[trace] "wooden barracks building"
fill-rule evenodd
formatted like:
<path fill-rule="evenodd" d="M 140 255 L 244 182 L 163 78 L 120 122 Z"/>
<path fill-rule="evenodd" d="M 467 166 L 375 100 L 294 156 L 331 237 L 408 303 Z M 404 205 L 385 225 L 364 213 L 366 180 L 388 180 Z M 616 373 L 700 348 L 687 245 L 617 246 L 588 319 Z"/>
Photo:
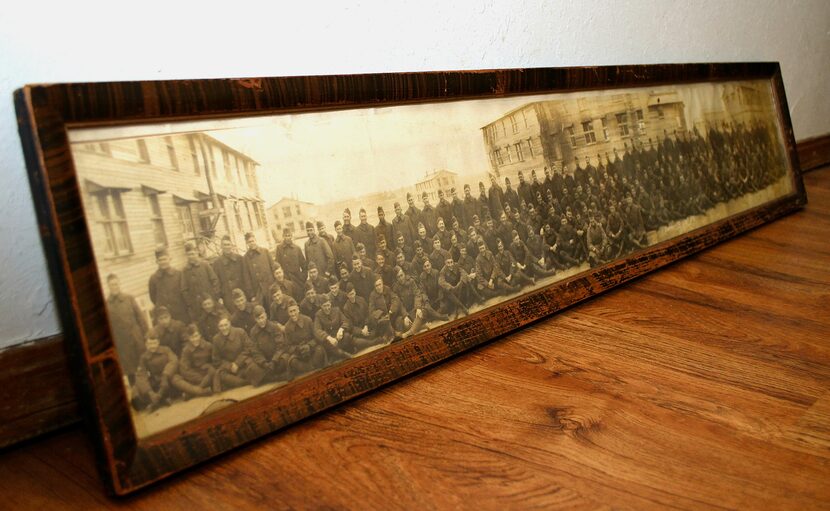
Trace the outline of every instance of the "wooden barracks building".
<path fill-rule="evenodd" d="M 219 254 L 221 237 L 228 233 L 241 254 L 245 251 L 244 233 L 253 231 L 261 245 L 268 246 L 270 238 L 257 178 L 258 162 L 205 133 L 193 133 L 87 142 L 73 142 L 72 149 L 102 283 L 110 272 L 119 275 L 123 291 L 135 296 L 145 312 L 151 308 L 148 293 L 148 279 L 157 268 L 154 255 L 157 247 L 167 246 L 174 267 L 181 268 L 185 263 L 184 244 L 189 241 L 197 243 L 203 256 L 209 259 Z"/>
<path fill-rule="evenodd" d="M 492 173 L 501 178 L 508 177 L 516 184 L 518 171 L 522 171 L 528 181 L 531 170 L 535 170 L 541 180 L 546 166 L 556 172 L 573 172 L 575 156 L 583 166 L 587 155 L 595 166 L 598 154 L 612 154 L 615 147 L 621 154 L 625 144 L 648 145 L 649 137 L 654 141 L 663 138 L 665 132 L 669 134 L 687 130 L 683 103 L 675 92 L 651 92 L 645 91 L 605 96 L 531 102 L 515 109 L 481 128 L 490 163 Z"/>

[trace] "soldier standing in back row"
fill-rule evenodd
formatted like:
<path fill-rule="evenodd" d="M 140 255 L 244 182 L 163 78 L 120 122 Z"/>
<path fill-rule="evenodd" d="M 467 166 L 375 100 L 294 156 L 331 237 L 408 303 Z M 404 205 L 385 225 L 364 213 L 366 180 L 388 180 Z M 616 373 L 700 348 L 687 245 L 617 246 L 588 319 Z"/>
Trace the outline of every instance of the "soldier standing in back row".
<path fill-rule="evenodd" d="M 187 305 L 190 318 L 197 318 L 201 316 L 201 296 L 207 295 L 217 302 L 220 292 L 220 286 L 219 281 L 212 267 L 201 259 L 195 244 L 189 242 L 184 245 L 187 258 L 187 263 L 182 272 L 182 294 Z"/>
<path fill-rule="evenodd" d="M 113 340 L 116 348 L 123 373 L 129 377 L 133 377 L 138 366 L 139 359 L 145 348 L 145 336 L 148 330 L 146 320 L 134 297 L 121 292 L 120 281 L 116 275 L 111 274 L 106 278 L 109 289 L 109 295 L 107 299 L 107 309 L 112 330 Z"/>
<path fill-rule="evenodd" d="M 274 262 L 268 250 L 257 245 L 255 235 L 251 232 L 245 233 L 245 239 L 248 249 L 244 257 L 250 278 L 251 284 L 251 301 L 256 301 L 267 306 L 269 298 L 268 290 L 274 281 Z"/>
<path fill-rule="evenodd" d="M 251 288 L 250 281 L 246 266 L 243 257 L 234 252 L 234 247 L 230 237 L 226 234 L 221 241 L 222 254 L 214 260 L 212 265 L 220 284 L 220 297 L 227 309 L 233 307 L 233 290 L 238 288 L 243 290 L 247 295 L 251 295 Z"/>
<path fill-rule="evenodd" d="M 296 284 L 297 288 L 303 290 L 306 279 L 306 271 L 307 263 L 302 251 L 293 241 L 293 231 L 286 227 L 283 231 L 283 241 L 276 247 L 276 260 L 282 267 L 286 277 Z"/>
<path fill-rule="evenodd" d="M 186 324 L 195 318 L 191 318 L 182 293 L 182 272 L 171 267 L 169 254 L 167 249 L 158 249 L 155 253 L 158 270 L 150 276 L 148 286 L 149 296 L 155 307 L 165 306 L 173 318 Z"/>

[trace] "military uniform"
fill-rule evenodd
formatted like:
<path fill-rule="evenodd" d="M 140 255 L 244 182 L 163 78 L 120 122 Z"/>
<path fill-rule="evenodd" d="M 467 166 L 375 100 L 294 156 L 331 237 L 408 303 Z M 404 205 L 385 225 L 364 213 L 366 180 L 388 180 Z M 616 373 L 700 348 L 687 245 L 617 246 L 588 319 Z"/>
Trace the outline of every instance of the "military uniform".
<path fill-rule="evenodd" d="M 169 268 L 165 270 L 159 269 L 151 275 L 148 285 L 149 296 L 155 307 L 159 307 L 164 306 L 170 311 L 171 317 L 184 323 L 188 323 L 192 320 L 182 292 L 182 273 L 175 269 Z"/>
<path fill-rule="evenodd" d="M 198 347 L 189 342 L 183 347 L 179 361 L 178 374 L 174 375 L 171 381 L 173 386 L 188 396 L 202 396 L 211 394 L 215 369 L 212 364 L 212 344 L 203 340 Z"/>
<path fill-rule="evenodd" d="M 145 337 L 148 327 L 145 317 L 133 296 L 123 293 L 116 295 L 110 295 L 107 299 L 107 309 L 112 330 L 113 339 L 124 374 L 134 375 L 139 363 L 139 359 L 145 348 Z"/>
<path fill-rule="evenodd" d="M 214 301 L 218 302 L 220 291 L 220 286 L 218 278 L 213 269 L 208 263 L 201 261 L 189 262 L 182 271 L 182 294 L 187 305 L 190 318 L 199 317 L 201 309 L 201 301 L 200 297 L 206 295 L 212 297 Z"/>
<path fill-rule="evenodd" d="M 315 235 L 307 240 L 305 244 L 305 257 L 308 264 L 315 263 L 320 273 L 334 275 L 335 262 L 334 255 L 327 241 Z"/>
<path fill-rule="evenodd" d="M 251 290 L 251 284 L 249 275 L 243 257 L 234 253 L 221 255 L 214 260 L 212 266 L 220 284 L 220 295 L 226 307 L 232 307 L 233 301 L 233 293 L 234 289 L 241 289 L 248 296 L 254 296 Z"/>
<path fill-rule="evenodd" d="M 178 365 L 178 360 L 175 354 L 168 347 L 160 346 L 153 352 L 145 351 L 140 357 L 135 374 L 135 384 L 133 388 L 133 406 L 140 411 L 148 406 L 152 408 L 162 404 L 169 396 L 171 380 L 176 373 Z"/>
<path fill-rule="evenodd" d="M 293 281 L 301 289 L 306 279 L 306 271 L 307 263 L 302 251 L 295 243 L 291 242 L 283 241 L 276 247 L 276 259 L 283 269 L 285 276 Z"/>

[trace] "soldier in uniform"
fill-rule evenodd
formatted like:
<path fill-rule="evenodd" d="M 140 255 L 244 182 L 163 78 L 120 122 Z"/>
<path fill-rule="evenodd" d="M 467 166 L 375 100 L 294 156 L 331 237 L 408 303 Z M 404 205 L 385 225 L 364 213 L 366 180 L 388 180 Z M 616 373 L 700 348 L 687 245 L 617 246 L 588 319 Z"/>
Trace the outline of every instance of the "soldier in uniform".
<path fill-rule="evenodd" d="M 148 286 L 150 299 L 156 308 L 162 306 L 167 308 L 174 319 L 186 323 L 191 320 L 190 314 L 182 292 L 182 272 L 171 267 L 169 254 L 166 248 L 156 250 L 155 255 L 158 269 L 150 276 Z"/>
<path fill-rule="evenodd" d="M 518 171 L 518 176 L 519 184 L 517 189 L 517 193 L 519 197 L 519 202 L 524 201 L 529 207 L 534 201 L 534 197 L 529 183 L 526 182 L 522 171 Z"/>
<path fill-rule="evenodd" d="M 412 246 L 411 245 L 415 238 L 415 232 L 409 216 L 405 215 L 399 202 L 394 203 L 395 216 L 392 221 L 392 225 L 396 248 L 404 248 L 403 244 Z M 401 243 L 401 236 L 403 239 L 403 243 Z"/>
<path fill-rule="evenodd" d="M 215 300 L 218 300 L 220 292 L 220 286 L 219 281 L 212 267 L 207 263 L 201 260 L 195 244 L 189 242 L 185 244 L 185 251 L 187 258 L 187 263 L 182 272 L 182 295 L 187 305 L 190 317 L 198 317 L 201 310 L 199 296 L 206 294 L 210 296 Z"/>
<path fill-rule="evenodd" d="M 304 298 L 299 304 L 301 313 L 311 318 L 315 316 L 322 303 L 323 298 L 322 294 L 318 294 L 316 288 L 308 281 L 306 288 L 306 293 Z"/>
<path fill-rule="evenodd" d="M 334 255 L 327 241 L 317 236 L 314 230 L 314 225 L 310 221 L 306 223 L 306 230 L 308 238 L 305 244 L 305 256 L 309 270 L 313 262 L 321 276 L 326 276 L 334 274 Z"/>
<path fill-rule="evenodd" d="M 195 324 L 190 324 L 186 328 L 187 341 L 182 350 L 179 360 L 178 373 L 172 377 L 171 384 L 188 398 L 192 397 L 207 396 L 212 394 L 212 386 L 215 370 L 212 364 L 212 345 L 204 339 Z"/>
<path fill-rule="evenodd" d="M 601 265 L 608 261 L 611 247 L 604 229 L 601 223 L 600 212 L 596 210 L 592 212 L 590 222 L 586 232 L 586 238 L 588 250 L 588 257 L 589 263 L 592 267 Z"/>
<path fill-rule="evenodd" d="M 359 257 L 355 256 L 352 261 L 353 269 L 350 277 L 350 281 L 354 286 L 358 295 L 368 300 L 372 290 L 374 280 L 374 276 L 372 272 L 369 268 L 365 268 Z"/>
<path fill-rule="evenodd" d="M 252 232 L 245 233 L 245 239 L 248 249 L 244 256 L 245 263 L 248 269 L 248 273 L 250 276 L 252 294 L 251 299 L 260 303 L 266 305 L 269 298 L 268 293 L 270 287 L 274 282 L 274 261 L 267 249 L 257 246 L 256 237 Z"/>
<path fill-rule="evenodd" d="M 173 319 L 168 309 L 164 305 L 154 309 L 154 313 L 156 320 L 154 327 L 161 345 L 170 348 L 178 357 L 181 353 L 181 349 L 186 341 L 186 326 L 180 321 Z"/>
<path fill-rule="evenodd" d="M 465 228 L 469 228 L 473 223 L 473 218 L 480 215 L 479 203 L 471 194 L 470 184 L 465 184 L 464 187 L 463 214 L 460 218 L 463 223 Z"/>
<path fill-rule="evenodd" d="M 353 237 L 355 242 L 364 246 L 368 257 L 372 259 L 374 258 L 375 248 L 375 235 L 373 227 L 368 224 L 366 209 L 361 208 L 359 212 L 360 223 L 356 228 Z"/>
<path fill-rule="evenodd" d="M 242 328 L 232 327 L 229 316 L 223 316 L 218 323 L 219 332 L 212 340 L 213 349 L 212 358 L 216 369 L 213 382 L 213 391 L 218 392 L 250 384 L 255 386 L 261 383 L 265 375 L 265 371 L 254 363 L 249 351 L 250 342 L 248 334 Z"/>
<path fill-rule="evenodd" d="M 231 307 L 232 312 L 231 319 L 232 326 L 242 329 L 247 335 L 256 322 L 253 311 L 254 305 L 248 302 L 247 298 L 243 290 L 237 288 L 232 291 L 233 301 Z"/>
<path fill-rule="evenodd" d="M 253 363 L 266 373 L 263 378 L 264 382 L 283 381 L 291 380 L 291 361 L 293 357 L 284 335 L 284 328 L 273 321 L 269 321 L 265 309 L 258 305 L 254 308 L 255 323 L 251 330 L 247 350 Z"/>
<path fill-rule="evenodd" d="M 334 225 L 337 236 L 333 242 L 332 249 L 336 265 L 345 264 L 351 272 L 351 268 L 352 257 L 356 252 L 356 250 L 352 239 L 344 233 L 342 224 L 338 219 Z"/>
<path fill-rule="evenodd" d="M 495 218 L 500 216 L 504 208 L 504 193 L 497 181 L 496 176 L 492 174 L 490 175 L 491 185 L 488 197 L 489 208 L 491 216 Z"/>
<path fill-rule="evenodd" d="M 323 222 L 318 220 L 316 223 L 317 231 L 317 235 L 320 239 L 324 240 L 328 243 L 329 247 L 333 250 L 333 246 L 335 238 L 331 234 L 327 233 L 326 227 Z"/>
<path fill-rule="evenodd" d="M 422 196 L 423 207 L 421 211 L 421 222 L 426 230 L 426 234 L 429 238 L 435 233 L 437 225 L 437 213 L 430 203 L 429 198 L 427 193 L 423 191 Z"/>
<path fill-rule="evenodd" d="M 352 341 L 356 353 L 375 344 L 377 341 L 372 330 L 369 328 L 369 313 L 367 300 L 358 295 L 354 286 L 350 283 L 345 286 L 346 301 L 343 306 L 342 312 L 348 322 L 349 331 L 352 337 Z"/>
<path fill-rule="evenodd" d="M 432 239 L 438 239 L 440 243 L 442 249 L 447 250 L 451 247 L 451 237 L 452 233 L 446 229 L 446 225 L 444 217 L 439 216 L 436 220 L 437 229 Z"/>
<path fill-rule="evenodd" d="M 387 245 L 386 239 L 381 235 L 377 238 L 376 255 L 383 255 L 385 263 L 390 265 L 394 262 L 395 258 L 395 252 L 389 249 Z M 377 256 L 375 261 L 377 265 Z M 375 271 L 378 271 L 376 267 Z"/>
<path fill-rule="evenodd" d="M 421 211 L 417 208 L 415 204 L 415 200 L 411 193 L 408 192 L 406 196 L 408 205 L 408 208 L 405 213 L 410 222 L 413 232 L 413 239 L 417 234 L 417 227 L 422 221 Z"/>
<path fill-rule="evenodd" d="M 276 247 L 276 262 L 281 265 L 287 278 L 293 281 L 299 289 L 304 289 L 304 285 L 306 278 L 306 269 L 307 263 L 302 251 L 293 241 L 293 231 L 286 227 L 283 231 L 283 241 Z"/>
<path fill-rule="evenodd" d="M 452 198 L 451 205 L 452 209 L 452 213 L 451 218 L 455 218 L 458 223 L 460 228 L 464 227 L 462 224 L 464 217 L 464 207 L 463 203 L 460 198 L 459 198 L 455 187 L 450 188 L 450 193 Z M 454 225 L 452 229 L 455 229 Z"/>
<path fill-rule="evenodd" d="M 201 305 L 201 309 L 198 322 L 198 326 L 205 339 L 213 339 L 218 332 L 218 323 L 222 316 L 227 315 L 229 316 L 229 312 L 221 305 L 216 303 L 212 296 L 204 293 L 199 299 Z"/>
<path fill-rule="evenodd" d="M 395 248 L 395 242 L 396 238 L 393 225 L 387 222 L 385 217 L 385 213 L 382 207 L 378 205 L 377 212 L 379 221 L 377 225 L 374 229 L 375 233 L 375 239 L 378 243 L 381 238 L 385 239 L 386 248 L 391 250 Z M 380 250 L 379 246 L 376 250 Z"/>
<path fill-rule="evenodd" d="M 229 235 L 224 235 L 221 241 L 222 254 L 214 260 L 212 266 L 220 284 L 220 297 L 223 304 L 228 308 L 232 308 L 234 302 L 233 293 L 233 289 L 242 289 L 249 296 L 253 296 L 251 292 L 250 278 L 243 257 L 235 253 L 233 244 Z"/>
<path fill-rule="evenodd" d="M 419 277 L 419 281 L 421 288 L 429 303 L 438 311 L 446 311 L 447 308 L 445 304 L 444 294 L 439 282 L 440 273 L 433 266 L 430 260 L 426 260 L 423 265 L 423 270 Z"/>
<path fill-rule="evenodd" d="M 395 276 L 392 265 L 388 263 L 385 257 L 382 253 L 376 253 L 376 263 L 374 271 L 375 276 L 383 279 L 385 285 L 391 286 L 395 279 Z"/>
<path fill-rule="evenodd" d="M 451 256 L 448 256 L 443 267 L 439 273 L 438 284 L 442 288 L 446 306 L 448 313 L 455 313 L 457 319 L 460 314 L 465 316 L 469 314 L 469 309 L 477 299 L 478 295 L 471 283 L 466 271 L 457 266 Z"/>
<path fill-rule="evenodd" d="M 274 322 L 282 328 L 283 328 L 289 319 L 288 310 L 291 304 L 297 304 L 296 300 L 292 297 L 284 292 L 283 288 L 278 283 L 272 284 L 271 293 L 272 298 L 269 311 L 269 319 Z"/>
<path fill-rule="evenodd" d="M 423 263 L 428 260 L 429 260 L 429 256 L 425 253 L 425 249 L 421 242 L 422 241 L 415 241 L 415 254 L 412 259 L 411 262 L 413 268 L 413 272 L 412 276 L 416 278 L 419 282 L 419 275 L 423 268 Z"/>
<path fill-rule="evenodd" d="M 440 239 L 437 236 L 433 241 L 433 251 L 429 255 L 429 259 L 432 264 L 432 267 L 436 269 L 436 271 L 440 270 L 443 267 L 444 263 L 448 257 L 451 257 L 448 251 L 442 248 L 442 244 Z"/>
<path fill-rule="evenodd" d="M 289 320 L 285 327 L 285 336 L 288 343 L 295 356 L 290 363 L 293 374 L 297 376 L 314 370 L 321 369 L 327 365 L 326 351 L 319 344 L 314 336 L 313 321 L 307 316 L 300 313 L 299 305 L 293 304 L 288 308 Z"/>
<path fill-rule="evenodd" d="M 165 404 L 169 396 L 172 377 L 176 374 L 178 363 L 177 357 L 167 346 L 161 346 L 155 331 L 151 330 L 147 334 L 145 349 L 138 361 L 137 367 L 135 371 L 135 383 L 132 394 L 132 404 L 136 410 L 148 409 L 152 411 Z"/>
<path fill-rule="evenodd" d="M 509 205 L 512 209 L 518 211 L 520 203 L 520 199 L 518 193 L 512 188 L 510 179 L 506 176 L 504 180 L 505 181 L 504 200 L 505 206 Z"/>
<path fill-rule="evenodd" d="M 405 330 L 401 335 L 402 339 L 413 335 L 425 329 L 427 321 L 438 320 L 447 321 L 449 317 L 434 310 L 415 279 L 407 274 L 402 268 L 396 267 L 396 280 L 391 290 L 400 299 L 404 314 L 403 326 Z"/>
<path fill-rule="evenodd" d="M 511 285 L 506 281 L 505 276 L 492 253 L 487 247 L 483 239 L 479 239 L 479 253 L 476 259 L 476 270 L 475 272 L 477 277 L 476 286 L 478 293 L 486 300 L 495 296 L 504 295 L 518 290 Z"/>
<path fill-rule="evenodd" d="M 324 295 L 320 310 L 316 313 L 313 327 L 315 337 L 320 345 L 326 350 L 328 360 L 330 364 L 340 360 L 351 358 L 350 353 L 354 353 L 355 349 L 349 329 L 349 324 L 347 319 L 339 309 L 333 306 L 329 298 Z"/>
<path fill-rule="evenodd" d="M 329 290 L 325 297 L 331 300 L 333 306 L 341 310 L 342 312 L 342 308 L 345 303 L 346 299 L 345 293 L 341 291 L 340 283 L 338 279 L 332 276 L 328 280 L 329 286 Z"/>
<path fill-rule="evenodd" d="M 308 279 L 305 287 L 306 292 L 310 284 L 318 294 L 323 294 L 327 293 L 329 289 L 328 279 L 320 274 L 319 273 L 317 265 L 312 261 L 310 261 L 308 267 Z"/>
<path fill-rule="evenodd" d="M 439 200 L 436 208 L 436 212 L 437 218 L 441 218 L 447 223 L 453 215 L 453 211 L 450 202 L 446 199 L 444 191 L 441 189 L 437 191 Z"/>
<path fill-rule="evenodd" d="M 286 278 L 283 268 L 280 263 L 276 262 L 274 264 L 274 283 L 280 286 L 283 292 L 296 300 L 301 300 L 304 296 L 304 288 L 296 284 L 293 280 Z M 269 294 L 273 295 L 273 291 Z"/>
<path fill-rule="evenodd" d="M 388 286 L 384 285 L 382 278 L 379 277 L 374 280 L 374 286 L 368 301 L 369 317 L 369 323 L 370 327 L 378 336 L 382 338 L 382 342 L 392 342 L 395 338 L 403 329 L 403 318 L 404 314 L 401 305 L 400 300 L 391 290 Z"/>
<path fill-rule="evenodd" d="M 113 338 L 122 369 L 129 378 L 134 377 L 141 355 L 145 348 L 145 339 L 148 329 L 147 322 L 134 297 L 121 291 L 119 278 L 113 274 L 107 276 L 107 282 L 109 289 L 109 295 L 107 299 L 107 311 L 109 315 Z"/>
<path fill-rule="evenodd" d="M 515 292 L 525 286 L 535 284 L 535 280 L 524 272 L 524 265 L 516 261 L 511 252 L 505 249 L 505 246 L 500 239 L 497 245 L 497 252 L 495 255 L 495 259 L 502 272 L 505 276 L 504 278 L 508 286 L 514 288 L 510 291 Z"/>
<path fill-rule="evenodd" d="M 343 214 L 343 233 L 348 236 L 354 240 L 354 230 L 355 228 L 353 224 L 351 224 L 351 213 L 349 208 L 345 208 Z"/>

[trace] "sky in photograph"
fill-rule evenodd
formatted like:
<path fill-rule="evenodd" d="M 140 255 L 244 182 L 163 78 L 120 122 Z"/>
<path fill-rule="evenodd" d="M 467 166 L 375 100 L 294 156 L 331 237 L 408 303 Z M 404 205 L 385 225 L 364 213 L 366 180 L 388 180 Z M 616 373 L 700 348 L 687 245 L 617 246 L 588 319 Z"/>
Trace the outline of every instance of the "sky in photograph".
<path fill-rule="evenodd" d="M 443 168 L 463 175 L 479 175 L 490 169 L 481 128 L 513 109 L 529 102 L 547 99 L 567 99 L 574 96 L 616 94 L 625 93 L 625 89 L 567 94 L 527 96 L 334 111 L 140 126 L 78 130 L 71 134 L 72 141 L 140 136 L 144 133 L 156 135 L 194 131 L 203 131 L 258 161 L 261 166 L 259 171 L 260 189 L 267 206 L 286 196 L 320 204 L 374 192 L 412 186 L 429 172 Z M 704 111 L 720 105 L 721 87 L 707 83 L 678 88 L 660 87 L 647 90 L 677 90 L 685 105 L 687 126 L 691 127 Z"/>

